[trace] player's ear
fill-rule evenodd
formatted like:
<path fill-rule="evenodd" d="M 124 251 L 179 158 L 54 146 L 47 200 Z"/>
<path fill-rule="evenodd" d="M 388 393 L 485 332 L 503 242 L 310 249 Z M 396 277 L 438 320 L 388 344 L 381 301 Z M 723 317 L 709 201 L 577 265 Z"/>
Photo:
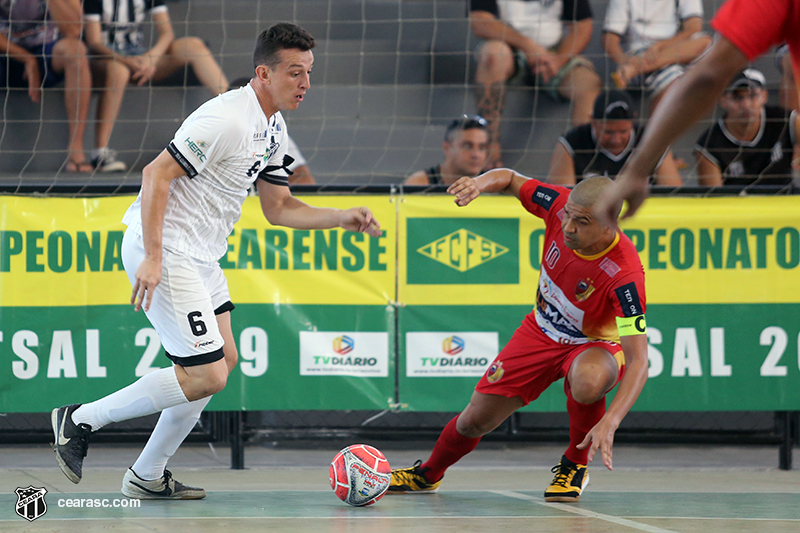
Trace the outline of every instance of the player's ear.
<path fill-rule="evenodd" d="M 268 66 L 264 65 L 257 66 L 255 71 L 256 73 L 256 77 L 263 82 L 270 83 L 270 70 Z"/>

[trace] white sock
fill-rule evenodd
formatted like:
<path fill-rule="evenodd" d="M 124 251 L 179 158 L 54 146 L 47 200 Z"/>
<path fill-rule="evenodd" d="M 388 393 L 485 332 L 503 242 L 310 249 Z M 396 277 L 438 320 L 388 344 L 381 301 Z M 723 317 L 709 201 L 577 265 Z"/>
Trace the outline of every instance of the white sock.
<path fill-rule="evenodd" d="M 162 477 L 167 463 L 177 450 L 180 445 L 196 424 L 199 419 L 201 413 L 212 397 L 208 397 L 185 404 L 174 406 L 163 411 L 149 439 L 137 460 L 131 468 L 141 478 L 145 480 L 154 480 Z"/>
<path fill-rule="evenodd" d="M 95 431 L 112 422 L 117 422 L 152 414 L 177 405 L 188 403 L 178 381 L 174 368 L 168 367 L 149 373 L 130 385 L 97 401 L 83 405 L 73 412 L 72 417 L 73 422 L 77 424 L 83 423 L 87 424 Z"/>

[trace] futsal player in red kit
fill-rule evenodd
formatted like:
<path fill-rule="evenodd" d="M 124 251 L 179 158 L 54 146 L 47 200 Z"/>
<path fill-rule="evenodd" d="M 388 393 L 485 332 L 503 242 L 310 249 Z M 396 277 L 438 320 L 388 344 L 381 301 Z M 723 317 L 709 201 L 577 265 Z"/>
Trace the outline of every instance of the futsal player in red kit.
<path fill-rule="evenodd" d="M 627 199 L 629 206 L 624 217 L 631 217 L 641 206 L 647 197 L 649 177 L 665 150 L 697 121 L 711 111 L 736 74 L 747 67 L 748 63 L 775 46 L 785 42 L 789 49 L 795 82 L 800 88 L 800 0 L 727 0 L 719 9 L 710 24 L 718 34 L 710 48 L 669 88 L 650 119 L 641 141 L 623 169 L 617 176 L 615 183 L 598 202 L 595 209 L 599 219 L 608 223 L 617 217 L 614 211 L 619 202 Z M 800 170 L 800 159 L 792 162 L 793 170 Z"/>
<path fill-rule="evenodd" d="M 439 489 L 446 469 L 475 448 L 482 436 L 496 428 L 512 413 L 536 399 L 552 383 L 563 378 L 570 423 L 570 444 L 554 471 L 555 477 L 545 492 L 545 501 L 577 502 L 588 481 L 587 464 L 599 449 L 604 464 L 611 470 L 614 433 L 638 397 L 646 381 L 648 372 L 645 308 L 644 271 L 632 241 L 612 226 L 600 224 L 591 214 L 595 201 L 613 182 L 601 176 L 580 181 L 573 190 L 529 179 L 509 169 L 496 169 L 474 178 L 461 178 L 447 189 L 459 206 L 466 206 L 483 192 L 503 192 L 516 195 L 526 210 L 545 221 L 546 228 L 536 304 L 478 383 L 467 407 L 445 426 L 428 461 L 393 471 L 389 492 L 431 492 Z M 619 382 L 617 394 L 606 410 L 605 395 Z"/>

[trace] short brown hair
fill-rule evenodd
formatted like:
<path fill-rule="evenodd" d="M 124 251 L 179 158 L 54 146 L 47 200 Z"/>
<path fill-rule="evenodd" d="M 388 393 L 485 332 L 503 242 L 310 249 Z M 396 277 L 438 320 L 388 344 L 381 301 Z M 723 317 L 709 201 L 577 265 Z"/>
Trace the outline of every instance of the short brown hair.
<path fill-rule="evenodd" d="M 263 31 L 258 37 L 253 57 L 254 68 L 264 64 L 272 70 L 279 64 L 278 51 L 285 49 L 298 49 L 307 52 L 315 47 L 315 40 L 308 32 L 299 26 L 291 23 L 278 23 Z"/>

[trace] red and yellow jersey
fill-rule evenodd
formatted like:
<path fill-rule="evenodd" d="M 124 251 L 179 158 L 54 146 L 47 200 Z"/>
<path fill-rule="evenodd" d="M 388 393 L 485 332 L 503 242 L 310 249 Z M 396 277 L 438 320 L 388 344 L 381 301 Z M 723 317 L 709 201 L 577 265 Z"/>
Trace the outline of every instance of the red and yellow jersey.
<path fill-rule="evenodd" d="M 626 235 L 618 233 L 607 249 L 593 256 L 585 256 L 565 246 L 561 223 L 570 189 L 532 179 L 521 187 L 519 197 L 525 209 L 544 220 L 546 227 L 536 307 L 525 319 L 531 326 L 536 325 L 550 338 L 561 344 L 581 344 L 593 340 L 620 341 L 615 317 L 637 317 L 645 313 L 644 271 L 635 247 Z"/>

